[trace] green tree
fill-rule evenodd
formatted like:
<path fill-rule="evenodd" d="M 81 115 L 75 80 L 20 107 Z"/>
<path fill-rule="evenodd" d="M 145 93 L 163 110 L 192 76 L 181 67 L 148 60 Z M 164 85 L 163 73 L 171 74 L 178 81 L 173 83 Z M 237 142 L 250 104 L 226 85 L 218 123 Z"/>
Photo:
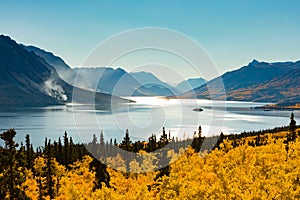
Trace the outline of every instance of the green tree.
<path fill-rule="evenodd" d="M 148 152 L 151 152 L 156 150 L 157 140 L 156 142 L 156 137 L 153 133 L 151 137 L 149 137 L 148 142 Z"/>
<path fill-rule="evenodd" d="M 93 134 L 93 138 L 91 144 L 91 146 L 89 150 L 90 150 L 93 156 L 98 158 L 98 149 L 97 138 L 96 134 Z"/>
<path fill-rule="evenodd" d="M 54 184 L 53 177 L 55 173 L 53 168 L 54 168 L 52 163 L 53 155 L 53 151 L 51 147 L 51 141 L 50 138 L 47 145 L 46 160 L 46 181 L 47 193 L 45 194 L 49 195 L 50 199 L 54 199 Z"/>
<path fill-rule="evenodd" d="M 222 131 L 218 139 L 216 144 L 213 149 L 217 148 L 220 149 L 220 146 L 223 142 L 225 138 L 224 134 L 223 133 Z"/>
<path fill-rule="evenodd" d="M 105 144 L 104 135 L 103 136 L 103 131 L 100 132 L 100 136 L 99 147 L 100 147 L 99 149 L 100 153 L 99 151 L 100 155 L 98 156 L 103 157 L 107 156 L 106 155 L 106 153 L 110 153 L 110 149 L 111 150 L 109 145 L 107 144 Z M 112 141 L 111 142 L 112 144 Z"/>
<path fill-rule="evenodd" d="M 202 129 L 200 125 L 198 128 L 198 133 L 197 135 L 195 130 L 194 135 L 194 137 L 191 145 L 193 149 L 197 152 L 199 152 L 200 151 L 203 140 L 202 139 Z"/>
<path fill-rule="evenodd" d="M 291 141 L 295 141 L 296 137 L 296 130 L 297 126 L 296 125 L 296 121 L 294 119 L 294 115 L 295 114 L 291 113 L 289 127 L 290 135 L 290 139 Z"/>
<path fill-rule="evenodd" d="M 32 169 L 33 163 L 33 155 L 34 153 L 32 149 L 32 144 L 30 142 L 30 137 L 27 133 L 25 137 L 26 154 L 27 166 L 26 164 L 27 168 L 28 169 Z"/>
<path fill-rule="evenodd" d="M 103 131 L 101 131 L 100 134 L 100 146 L 104 146 L 105 145 L 104 134 L 103 136 Z"/>
<path fill-rule="evenodd" d="M 124 136 L 123 140 L 120 145 L 122 149 L 127 150 L 125 151 L 129 151 L 130 149 L 130 147 L 132 143 L 131 139 L 130 141 L 129 133 L 128 129 L 126 129 L 125 138 Z"/>
<path fill-rule="evenodd" d="M 61 139 L 59 136 L 58 143 L 58 147 L 57 154 L 55 156 L 58 162 L 63 164 L 64 163 L 63 154 L 63 148 L 61 140 Z"/>
<path fill-rule="evenodd" d="M 9 197 L 9 199 L 13 200 L 14 199 L 28 199 L 25 194 L 20 188 L 20 186 L 24 180 L 24 177 L 22 177 L 16 157 L 17 157 L 17 149 L 18 145 L 14 140 L 15 135 L 16 137 L 16 133 L 14 129 L 10 129 L 0 134 L 0 138 L 4 141 L 5 145 L 5 147 L 2 153 L 3 161 L 2 165 L 4 165 L 5 166 L 3 170 L 3 176 L 1 176 L 0 185 L 0 198 L 3 199 Z"/>
<path fill-rule="evenodd" d="M 201 138 L 202 136 L 202 129 L 200 125 L 198 128 L 198 138 Z"/>
<path fill-rule="evenodd" d="M 69 155 L 69 143 L 67 133 L 66 131 L 64 134 L 63 141 L 64 139 L 64 164 L 66 167 L 69 163 L 69 159 L 68 161 Z"/>
<path fill-rule="evenodd" d="M 163 127 L 163 132 L 160 138 L 159 143 L 159 147 L 161 148 L 168 144 L 168 135 L 166 134 L 165 127 Z"/>
<path fill-rule="evenodd" d="M 70 163 L 74 163 L 72 162 L 76 161 L 76 156 L 77 156 L 75 152 L 75 145 L 74 145 L 72 137 L 70 137 L 69 148 L 69 158 L 68 158 Z"/>

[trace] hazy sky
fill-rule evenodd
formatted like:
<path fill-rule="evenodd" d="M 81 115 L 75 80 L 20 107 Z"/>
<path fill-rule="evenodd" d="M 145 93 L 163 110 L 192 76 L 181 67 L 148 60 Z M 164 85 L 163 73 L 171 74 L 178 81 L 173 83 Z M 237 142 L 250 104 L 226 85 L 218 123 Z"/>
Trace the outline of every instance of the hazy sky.
<path fill-rule="evenodd" d="M 254 58 L 263 61 L 273 61 L 300 60 L 300 0 L 238 0 L 182 1 L 152 0 L 144 1 L 140 0 L 130 1 L 102 1 L 98 0 L 92 1 L 67 0 L 61 1 L 43 1 L 39 0 L 7 1 L 0 0 L 0 33 L 10 36 L 20 43 L 35 45 L 59 55 L 72 67 L 80 66 L 91 50 L 102 41 L 115 34 L 129 29 L 147 27 L 159 27 L 171 29 L 181 32 L 192 38 L 203 46 L 217 66 L 220 73 L 245 65 Z M 192 72 L 186 72 L 186 76 L 193 76 Z"/>

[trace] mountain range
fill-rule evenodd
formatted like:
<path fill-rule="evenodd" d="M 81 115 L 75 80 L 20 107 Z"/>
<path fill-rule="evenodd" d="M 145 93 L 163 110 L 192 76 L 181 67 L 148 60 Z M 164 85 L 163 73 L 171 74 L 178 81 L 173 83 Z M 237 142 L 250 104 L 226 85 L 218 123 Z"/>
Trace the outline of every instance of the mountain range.
<path fill-rule="evenodd" d="M 272 102 L 282 104 L 294 104 L 300 102 L 300 61 L 294 62 L 275 62 L 271 63 L 254 60 L 247 65 L 235 70 L 227 72 L 220 76 L 209 81 L 199 78 L 185 80 L 175 85 L 169 84 L 158 78 L 153 74 L 148 72 L 128 72 L 121 68 L 114 69 L 109 67 L 85 68 L 72 68 L 65 63 L 63 59 L 49 52 L 34 46 L 26 46 L 17 43 L 8 36 L 0 35 L 0 106 L 35 106 L 54 105 L 75 102 L 89 104 L 94 102 L 91 98 L 95 94 L 96 104 L 107 106 L 110 105 L 112 100 L 117 103 L 128 102 L 127 100 L 116 96 L 178 96 L 182 98 L 203 98 L 210 99 L 212 94 L 220 99 L 243 101 Z M 224 87 L 219 87 L 220 81 L 224 84 Z"/>
<path fill-rule="evenodd" d="M 91 86 L 97 91 L 106 93 L 113 94 L 120 96 L 167 96 L 180 95 L 196 87 L 201 86 L 205 82 L 203 78 L 198 78 L 185 80 L 180 83 L 174 87 L 167 83 L 161 80 L 151 73 L 142 71 L 143 72 L 127 72 L 123 69 L 119 68 L 115 69 L 107 67 L 99 67 L 95 68 L 73 68 L 80 77 L 85 77 L 88 81 Z"/>
<path fill-rule="evenodd" d="M 127 73 L 124 69 L 120 68 L 115 69 L 108 67 L 84 68 L 72 68 L 69 66 L 59 57 L 50 52 L 44 50 L 34 46 L 27 46 L 21 45 L 27 50 L 43 58 L 48 63 L 53 66 L 61 78 L 68 83 L 82 89 L 92 90 L 104 93 L 117 95 L 118 96 L 164 96 L 181 95 L 190 90 L 204 84 L 205 80 L 201 78 L 196 78 L 185 80 L 174 87 L 169 84 L 162 81 L 151 73 L 142 71 L 140 72 L 135 72 Z"/>
<path fill-rule="evenodd" d="M 111 102 L 118 103 L 128 102 L 128 100 L 107 94 L 99 93 L 94 93 L 90 91 L 75 87 L 64 81 L 58 74 L 55 68 L 44 59 L 33 52 L 25 49 L 23 45 L 18 44 L 8 36 L 0 35 L 0 106 L 39 106 L 63 104 L 72 102 L 88 104 L 95 101 L 97 105 L 105 107 L 111 106 Z"/>
<path fill-rule="evenodd" d="M 223 81 L 227 100 L 246 101 L 268 102 L 279 103 L 290 103 L 299 102 L 300 100 L 300 61 L 294 62 L 278 62 L 270 63 L 254 60 L 247 65 L 233 71 L 227 72 L 219 77 L 208 81 L 206 85 L 203 85 L 195 89 L 184 94 L 183 97 L 188 98 L 211 98 L 207 86 L 208 85 L 214 89 L 214 93 L 224 94 L 221 87 L 218 87 L 219 80 Z M 220 98 L 224 98 L 221 95 Z"/>
<path fill-rule="evenodd" d="M 55 55 L 51 52 L 49 52 L 34 46 L 30 46 L 20 45 L 22 46 L 27 50 L 31 52 L 44 59 L 49 64 L 54 67 L 59 76 L 66 82 L 70 84 L 70 85 L 74 85 L 76 80 L 77 85 L 82 87 L 83 88 L 87 89 L 91 89 L 91 85 L 90 85 L 85 81 L 83 77 L 78 76 L 76 72 L 68 65 L 65 63 L 63 59 Z"/>

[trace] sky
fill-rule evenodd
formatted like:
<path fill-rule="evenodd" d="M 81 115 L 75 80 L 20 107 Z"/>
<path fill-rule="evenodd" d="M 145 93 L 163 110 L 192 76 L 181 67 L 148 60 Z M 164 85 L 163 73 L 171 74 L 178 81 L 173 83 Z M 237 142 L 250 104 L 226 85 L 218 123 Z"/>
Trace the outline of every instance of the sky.
<path fill-rule="evenodd" d="M 55 0 L 50 1 L 40 0 L 5 1 L 0 0 L 0 34 L 8 35 L 18 42 L 27 45 L 34 45 L 52 52 L 61 57 L 72 67 L 77 67 L 82 65 L 88 56 L 99 44 L 112 36 L 128 30 L 146 27 L 157 27 L 174 30 L 187 36 L 196 41 L 207 53 L 216 66 L 217 71 L 221 74 L 227 71 L 246 65 L 254 59 L 270 62 L 279 61 L 293 61 L 300 60 L 300 15 L 299 11 L 300 1 L 296 0 L 213 0 L 208 1 L 152 0 L 103 1 L 99 0 L 92 1 L 68 0 L 61 1 Z M 135 70 L 129 66 L 138 65 L 134 61 L 141 54 L 138 54 L 113 64 L 115 64 L 129 70 Z M 179 64 L 178 68 L 185 78 L 197 76 L 193 70 L 183 64 Z M 159 74 L 156 70 L 155 74 L 170 82 L 175 81 L 164 73 Z M 149 52 L 143 55 L 149 58 Z M 171 60 L 167 55 L 167 60 Z"/>

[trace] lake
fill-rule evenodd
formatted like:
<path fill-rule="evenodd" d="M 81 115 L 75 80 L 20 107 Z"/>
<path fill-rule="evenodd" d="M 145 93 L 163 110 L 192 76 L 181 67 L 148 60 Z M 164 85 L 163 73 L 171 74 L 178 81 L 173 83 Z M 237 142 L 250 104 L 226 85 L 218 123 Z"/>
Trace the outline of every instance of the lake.
<path fill-rule="evenodd" d="M 116 138 L 119 143 L 124 136 L 125 129 L 129 129 L 130 136 L 133 141 L 138 140 L 145 140 L 153 134 L 161 134 L 163 125 L 173 137 L 183 138 L 192 137 L 200 124 L 203 131 L 203 135 L 219 135 L 221 131 L 225 134 L 264 129 L 287 125 L 289 124 L 289 118 L 291 111 L 267 111 L 250 108 L 267 104 L 265 103 L 242 102 L 232 101 L 214 101 L 198 99 L 169 99 L 161 97 L 131 97 L 136 103 L 125 104 L 114 107 L 110 111 L 96 110 L 94 106 L 80 105 L 71 105 L 28 108 L 13 108 L 0 110 L 0 128 L 1 132 L 12 127 L 17 131 L 16 142 L 25 141 L 25 135 L 30 134 L 32 143 L 36 146 L 43 145 L 45 137 L 49 138 L 53 141 L 63 136 L 64 132 L 67 131 L 69 136 L 72 136 L 75 142 L 90 142 L 94 133 L 99 138 L 100 132 L 103 131 L 105 139 Z M 202 108 L 203 112 L 193 111 L 194 108 Z M 299 111 L 294 111 L 295 117 L 300 117 Z M 2 140 L 0 144 L 3 145 Z"/>

